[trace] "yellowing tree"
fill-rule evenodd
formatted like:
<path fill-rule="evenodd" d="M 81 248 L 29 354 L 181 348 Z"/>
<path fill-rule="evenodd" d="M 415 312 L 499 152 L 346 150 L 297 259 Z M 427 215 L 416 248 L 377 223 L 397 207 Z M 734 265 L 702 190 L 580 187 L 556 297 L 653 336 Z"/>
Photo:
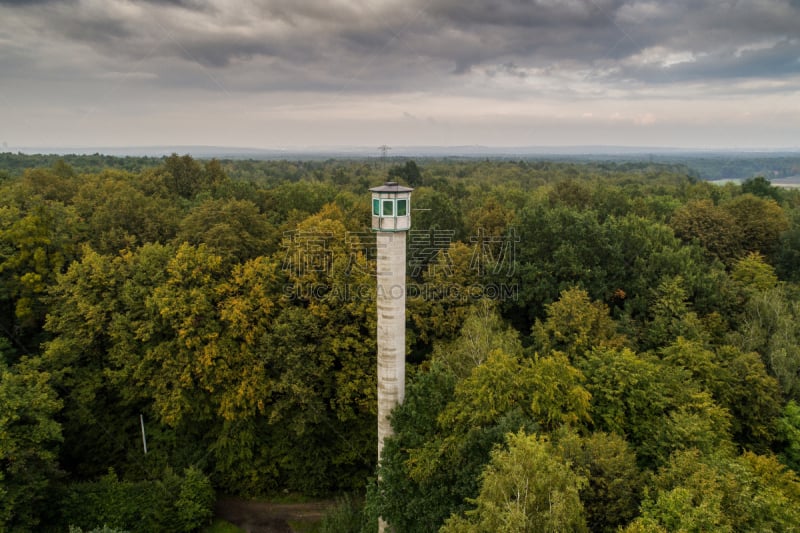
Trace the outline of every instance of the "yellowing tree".
<path fill-rule="evenodd" d="M 525 533 L 568 531 L 577 533 L 587 531 L 583 507 L 579 495 L 579 490 L 587 484 L 586 478 L 575 473 L 553 448 L 546 438 L 521 432 L 506 435 L 508 449 L 498 449 L 492 452 L 490 461 L 482 475 L 480 494 L 474 501 L 475 509 L 467 511 L 464 516 L 452 516 L 439 531 L 443 533 L 494 533 L 498 532 Z"/>
<path fill-rule="evenodd" d="M 773 252 L 778 244 L 781 233 L 789 228 L 788 216 L 774 200 L 761 198 L 750 194 L 744 194 L 734 198 L 721 206 L 734 218 L 739 233 L 742 245 L 745 251 L 758 251 L 764 254 L 769 254 Z"/>
<path fill-rule="evenodd" d="M 561 292 L 559 300 L 545 306 L 547 317 L 543 322 L 537 319 L 532 332 L 538 350 L 544 353 L 554 350 L 562 351 L 574 361 L 577 357 L 582 357 L 596 347 L 623 347 L 626 343 L 625 338 L 617 332 L 616 325 L 609 315 L 608 307 L 601 302 L 592 302 L 584 289 L 572 288 Z"/>

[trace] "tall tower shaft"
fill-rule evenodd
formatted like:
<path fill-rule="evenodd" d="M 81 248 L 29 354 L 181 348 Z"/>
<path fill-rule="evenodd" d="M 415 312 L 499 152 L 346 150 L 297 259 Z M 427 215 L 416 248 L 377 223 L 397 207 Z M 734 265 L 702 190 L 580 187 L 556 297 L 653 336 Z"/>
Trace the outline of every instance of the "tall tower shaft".
<path fill-rule="evenodd" d="M 404 400 L 405 386 L 405 361 L 406 257 L 406 231 L 397 232 L 377 232 L 377 338 L 378 428 L 378 457 L 380 461 L 385 437 L 393 434 L 389 418 L 391 411 Z"/>
<path fill-rule="evenodd" d="M 406 234 L 411 225 L 410 212 L 410 196 L 413 189 L 399 185 L 395 182 L 388 182 L 381 186 L 370 189 L 372 193 L 372 229 L 376 232 L 377 248 L 377 370 L 378 404 L 378 457 L 380 461 L 385 438 L 393 434 L 389 418 L 392 410 L 403 401 L 405 390 L 405 317 L 406 295 Z"/>

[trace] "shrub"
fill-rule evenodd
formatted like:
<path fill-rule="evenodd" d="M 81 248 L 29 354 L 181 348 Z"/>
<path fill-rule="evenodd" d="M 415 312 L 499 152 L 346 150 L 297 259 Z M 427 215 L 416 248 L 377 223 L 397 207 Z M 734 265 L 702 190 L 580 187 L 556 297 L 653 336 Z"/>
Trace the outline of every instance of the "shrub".
<path fill-rule="evenodd" d="M 337 500 L 337 505 L 330 509 L 323 518 L 320 524 L 319 533 L 359 533 L 362 529 L 364 518 L 363 507 L 349 495 L 345 495 Z"/>
<path fill-rule="evenodd" d="M 184 470 L 184 475 L 180 476 L 169 470 L 164 473 L 161 479 L 135 482 L 120 480 L 112 469 L 98 481 L 77 483 L 70 486 L 62 503 L 62 516 L 64 523 L 73 525 L 77 532 L 104 524 L 103 527 L 127 530 L 132 533 L 160 531 L 186 532 L 195 530 L 211 518 L 214 499 L 214 493 L 209 480 L 199 469 L 192 467 Z M 100 529 L 99 533 L 111 533 Z"/>

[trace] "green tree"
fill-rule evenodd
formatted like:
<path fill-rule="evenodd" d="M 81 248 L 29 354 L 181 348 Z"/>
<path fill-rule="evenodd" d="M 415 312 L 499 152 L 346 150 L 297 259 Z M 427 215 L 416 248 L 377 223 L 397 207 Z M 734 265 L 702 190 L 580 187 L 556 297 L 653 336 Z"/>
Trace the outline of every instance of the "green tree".
<path fill-rule="evenodd" d="M 721 205 L 735 220 L 744 250 L 749 251 L 756 251 L 769 255 L 775 251 L 782 233 L 789 228 L 788 217 L 774 200 L 761 198 L 750 194 L 742 194 Z"/>
<path fill-rule="evenodd" d="M 60 158 L 48 169 L 40 168 L 29 169 L 24 172 L 20 183 L 23 193 L 29 197 L 38 197 L 45 201 L 53 201 L 68 204 L 75 193 L 78 182 L 74 170 Z"/>
<path fill-rule="evenodd" d="M 483 363 L 488 355 L 495 350 L 500 350 L 506 353 L 518 355 L 522 355 L 522 345 L 515 330 L 505 325 L 491 302 L 487 300 L 481 300 L 469 312 L 464 321 L 458 337 L 451 342 L 441 342 L 435 345 L 431 358 L 439 362 L 457 376 L 463 378 L 469 375 L 473 369 Z"/>
<path fill-rule="evenodd" d="M 564 179 L 556 182 L 553 187 L 548 196 L 551 205 L 557 205 L 562 204 L 577 209 L 586 209 L 591 207 L 593 202 L 593 192 L 589 186 L 582 182 L 575 179 Z"/>
<path fill-rule="evenodd" d="M 102 524 L 133 532 L 167 531 L 184 532 L 197 531 L 203 524 L 208 522 L 213 513 L 214 493 L 209 480 L 198 468 L 191 467 L 184 470 L 183 475 L 179 475 L 167 468 L 158 478 L 140 481 L 120 480 L 113 468 L 97 481 L 73 483 L 67 487 L 61 505 L 62 521 L 71 526 L 77 526 L 88 530 Z"/>
<path fill-rule="evenodd" d="M 58 447 L 61 441 L 61 429 L 55 418 L 62 404 L 50 384 L 50 376 L 46 373 L 37 371 L 31 361 L 24 360 L 11 369 L 0 357 L 0 531 L 35 531 L 43 515 L 48 512 L 46 503 L 58 474 Z"/>
<path fill-rule="evenodd" d="M 179 218 L 179 212 L 173 201 L 157 196 L 148 196 L 137 188 L 136 176 L 116 171 L 108 171 L 99 175 L 85 177 L 74 199 L 76 209 L 87 225 L 88 241 L 97 252 L 116 255 L 121 249 L 137 247 L 147 243 L 166 243 L 176 234 Z"/>
<path fill-rule="evenodd" d="M 145 339 L 154 334 L 153 316 L 147 312 L 145 302 L 154 287 L 162 282 L 173 250 L 160 245 L 147 245 L 134 252 L 130 251 L 114 256 L 100 254 L 86 247 L 81 260 L 72 264 L 50 291 L 50 307 L 45 329 L 54 337 L 43 345 L 42 367 L 53 375 L 53 384 L 61 394 L 64 404 L 62 414 L 65 441 L 61 458 L 72 472 L 81 477 L 91 477 L 102 474 L 108 467 L 121 464 L 132 447 L 140 444 L 130 437 L 138 432 L 138 416 L 146 404 L 152 384 L 139 382 L 133 377 L 145 351 Z M 134 338 L 138 329 L 141 336 Z"/>
<path fill-rule="evenodd" d="M 523 369 L 520 358 L 507 355 L 500 351 L 493 351 L 484 363 L 473 370 L 470 376 L 456 384 L 452 398 L 437 416 L 437 431 L 431 439 L 409 451 L 408 475 L 419 484 L 425 484 L 442 477 L 442 471 L 460 464 L 464 467 L 459 473 L 461 488 L 461 498 L 474 495 L 478 473 L 488 460 L 488 453 L 492 446 L 500 441 L 505 432 L 517 430 L 521 427 L 536 428 L 536 423 L 531 413 L 532 407 L 529 394 L 534 385 L 527 383 L 524 389 L 518 388 L 522 381 L 519 374 Z M 466 472 L 470 472 L 471 479 L 462 480 Z"/>
<path fill-rule="evenodd" d="M 509 231 L 514 228 L 516 217 L 513 206 L 508 205 L 494 195 L 488 197 L 467 213 L 465 219 L 470 238 L 475 240 L 482 246 L 486 247 L 492 258 L 499 258 L 510 251 L 502 248 L 509 243 Z"/>
<path fill-rule="evenodd" d="M 493 446 L 501 442 L 505 434 L 521 430 L 554 429 L 567 425 L 580 425 L 588 420 L 589 395 L 581 385 L 582 375 L 559 353 L 533 360 L 494 350 L 461 381 L 437 360 L 433 361 L 431 372 L 422 375 L 418 385 L 412 385 L 405 403 L 395 412 L 396 436 L 386 441 L 380 476 L 378 506 L 380 515 L 392 525 L 407 531 L 429 531 L 436 528 L 451 514 L 463 510 L 468 499 L 477 496 L 479 474 L 489 460 L 489 453 Z M 408 507 L 408 501 L 420 502 L 418 506 Z M 443 386 L 440 392 L 434 386 Z"/>
<path fill-rule="evenodd" d="M 390 180 L 401 182 L 406 184 L 411 187 L 415 187 L 422 184 L 422 175 L 420 170 L 415 161 L 409 159 L 404 165 L 391 167 L 388 172 L 388 176 Z"/>
<path fill-rule="evenodd" d="M 570 424 L 578 425 L 588 421 L 589 395 L 582 386 L 582 376 L 563 355 L 555 352 L 548 356 L 531 359 L 521 357 L 521 348 L 515 336 L 503 327 L 488 306 L 473 311 L 456 340 L 436 346 L 429 371 L 420 373 L 409 385 L 405 402 L 393 414 L 394 437 L 386 440 L 379 476 L 380 480 L 375 497 L 378 514 L 394 526 L 404 531 L 433 531 L 451 514 L 466 509 L 466 499 L 477 496 L 479 474 L 489 459 L 489 452 L 508 432 L 541 427 L 551 429 Z"/>
<path fill-rule="evenodd" d="M 329 184 L 321 184 L 302 181 L 295 183 L 282 183 L 276 187 L 266 192 L 265 207 L 264 211 L 274 226 L 278 227 L 290 221 L 284 229 L 290 230 L 308 216 L 318 213 L 326 204 L 331 203 L 340 191 L 335 187 Z"/>
<path fill-rule="evenodd" d="M 761 291 L 766 291 L 775 288 L 778 283 L 778 278 L 774 269 L 759 252 L 751 252 L 734 263 L 731 270 L 731 278 L 745 297 Z"/>
<path fill-rule="evenodd" d="M 177 425 L 191 417 L 197 422 L 209 419 L 214 414 L 207 395 L 216 387 L 216 369 L 225 359 L 218 342 L 221 326 L 217 319 L 218 293 L 218 280 L 223 274 L 221 258 L 202 245 L 196 248 L 184 243 L 166 265 L 166 276 L 164 283 L 154 288 L 146 303 L 155 326 L 161 326 L 161 336 L 152 339 L 146 345 L 132 376 L 137 384 L 149 392 L 160 420 L 169 425 Z"/>
<path fill-rule="evenodd" d="M 517 258 L 518 265 L 514 280 L 520 288 L 519 300 L 511 303 L 510 313 L 523 315 L 529 322 L 517 327 L 530 327 L 534 320 L 543 316 L 544 304 L 557 300 L 560 292 L 578 285 L 584 288 L 592 298 L 604 299 L 608 288 L 607 279 L 606 259 L 609 246 L 596 212 L 590 210 L 580 211 L 562 206 L 550 208 L 538 203 L 533 203 L 520 214 L 520 240 L 527 245 L 520 248 Z"/>
<path fill-rule="evenodd" d="M 644 484 L 644 477 L 637 466 L 635 454 L 623 437 L 612 433 L 596 432 L 582 438 L 573 428 L 554 433 L 554 444 L 559 453 L 575 472 L 589 481 L 580 489 L 580 498 L 585 510 L 587 525 L 591 531 L 612 533 L 620 526 L 626 524 L 638 514 L 638 509 Z"/>
<path fill-rule="evenodd" d="M 779 414 L 782 398 L 779 381 L 769 374 L 761 358 L 756 352 L 743 353 L 733 347 L 722 347 L 716 350 L 722 362 L 723 376 L 730 376 L 729 383 L 723 384 L 717 381 L 717 389 L 712 391 L 719 404 L 729 410 L 732 416 L 732 434 L 735 441 L 746 449 L 759 453 L 767 453 L 776 438 L 776 425 Z"/>
<path fill-rule="evenodd" d="M 675 453 L 655 477 L 653 489 L 646 495 L 642 505 L 642 516 L 633 522 L 633 527 L 658 524 L 668 531 L 792 531 L 800 520 L 800 484 L 794 474 L 786 471 L 774 457 L 760 456 L 748 452 L 738 457 L 721 454 L 701 454 L 696 449 Z M 630 526 L 625 532 L 637 531 Z"/>
<path fill-rule="evenodd" d="M 771 182 L 762 176 L 757 176 L 746 180 L 741 185 L 742 192 L 752 194 L 759 197 L 772 199 L 778 202 L 782 202 L 782 195 L 780 189 L 771 185 Z"/>
<path fill-rule="evenodd" d="M 730 445 L 730 414 L 714 402 L 711 394 L 701 389 L 686 371 L 646 355 L 638 355 L 629 350 L 596 349 L 580 367 L 586 377 L 586 386 L 592 397 L 590 416 L 596 429 L 625 436 L 634 448 L 641 465 L 650 467 L 663 464 L 674 450 L 695 447 L 708 451 Z"/>
<path fill-rule="evenodd" d="M 455 242 L 445 249 L 439 250 L 434 260 L 421 269 L 423 273 L 421 283 L 410 283 L 407 305 L 417 343 L 423 345 L 431 345 L 435 340 L 455 338 L 474 306 L 483 306 L 479 271 L 474 268 L 475 248 L 459 242 Z M 414 264 L 414 251 L 411 251 L 410 261 Z M 411 278 L 416 267 L 412 267 L 408 274 Z M 470 291 L 478 288 L 476 294 Z"/>
<path fill-rule="evenodd" d="M 195 467 L 191 467 L 186 469 L 180 483 L 180 488 L 174 506 L 175 517 L 181 531 L 194 531 L 210 521 L 213 515 L 213 507 L 215 500 L 215 494 L 209 479 L 202 471 Z"/>
<path fill-rule="evenodd" d="M 782 413 L 782 417 L 778 420 L 777 428 L 783 449 L 781 456 L 782 461 L 796 472 L 800 472 L 800 407 L 796 402 L 792 400 L 785 405 Z"/>
<path fill-rule="evenodd" d="M 182 198 L 191 199 L 206 185 L 204 173 L 201 165 L 197 162 L 189 155 L 179 156 L 174 153 L 165 159 L 163 167 L 164 177 L 164 181 L 169 191 L 174 194 Z"/>
<path fill-rule="evenodd" d="M 602 293 L 596 294 L 589 290 L 590 296 L 624 307 L 625 314 L 632 319 L 642 321 L 649 315 L 653 297 L 653 290 L 666 280 L 680 277 L 688 300 L 694 303 L 696 312 L 700 314 L 719 309 L 722 298 L 720 286 L 724 279 L 724 270 L 720 264 L 707 262 L 698 246 L 684 246 L 668 225 L 634 215 L 622 217 L 610 217 L 604 224 L 605 239 L 609 244 L 608 255 L 602 259 L 602 267 L 607 274 Z"/>
<path fill-rule="evenodd" d="M 559 300 L 545 306 L 547 317 L 544 322 L 537 320 L 532 333 L 536 348 L 544 354 L 554 349 L 563 352 L 574 362 L 576 358 L 583 357 L 595 347 L 621 347 L 626 343 L 626 339 L 618 333 L 616 325 L 609 315 L 609 308 L 601 302 L 592 302 L 584 289 L 572 288 L 561 292 Z"/>
<path fill-rule="evenodd" d="M 687 292 L 684 288 L 683 277 L 678 276 L 662 280 L 654 291 L 650 311 L 651 317 L 645 325 L 640 344 L 643 348 L 650 349 L 668 345 L 679 337 L 694 340 L 705 340 L 708 336 L 701 321 L 689 305 Z"/>
<path fill-rule="evenodd" d="M 454 393 L 454 399 L 440 415 L 440 422 L 445 427 L 466 429 L 472 427 L 491 424 L 509 411 L 520 409 L 531 417 L 540 427 L 551 430 L 563 425 L 583 423 L 589 420 L 589 406 L 590 394 L 582 387 L 583 376 L 580 371 L 570 365 L 566 357 L 557 351 L 548 356 L 530 359 L 511 356 L 499 350 L 490 353 L 483 364 L 474 368 L 471 375 L 459 382 Z"/>
<path fill-rule="evenodd" d="M 457 377 L 440 364 L 434 361 L 428 370 L 419 372 L 407 385 L 405 401 L 392 413 L 392 424 L 396 434 L 385 440 L 379 472 L 379 481 L 374 492 L 369 491 L 367 505 L 376 509 L 375 515 L 380 516 L 399 531 L 412 532 L 435 532 L 451 513 L 466 509 L 465 497 L 477 495 L 478 477 L 487 458 L 478 459 L 476 464 L 476 451 L 488 454 L 485 443 L 474 434 L 464 448 L 436 456 L 436 463 L 418 469 L 420 452 L 431 450 L 442 442 L 436 438 L 440 432 L 438 421 L 439 414 L 452 399 Z"/>
<path fill-rule="evenodd" d="M 695 240 L 710 254 L 727 264 L 741 256 L 743 248 L 741 229 L 737 226 L 735 218 L 731 213 L 707 199 L 691 200 L 675 211 L 671 218 L 670 223 L 677 236 L 688 242 Z"/>
<path fill-rule="evenodd" d="M 453 240 L 462 240 L 465 235 L 464 225 L 461 213 L 458 206 L 452 197 L 445 192 L 429 187 L 420 187 L 414 191 L 413 199 L 414 219 L 413 223 L 416 230 L 447 232 L 441 235 L 452 235 Z"/>
<path fill-rule="evenodd" d="M 213 192 L 218 193 L 229 189 L 232 184 L 221 162 L 215 158 L 205 162 L 203 170 L 204 178 L 204 182 L 206 186 L 211 188 Z"/>
<path fill-rule="evenodd" d="M 781 234 L 781 238 L 777 250 L 774 255 L 774 263 L 777 271 L 781 279 L 795 282 L 800 281 L 800 269 L 796 269 L 796 265 L 800 264 L 800 209 L 795 208 L 788 212 L 790 222 L 790 226 L 788 230 Z"/>
<path fill-rule="evenodd" d="M 36 197 L 29 200 L 24 208 L 14 205 L 0 207 L 0 294 L 0 300 L 5 308 L 2 314 L 3 328 L 15 345 L 24 347 L 24 351 L 35 350 L 37 344 L 43 340 L 39 334 L 47 311 L 45 295 L 49 287 L 54 284 L 57 276 L 76 256 L 78 241 L 81 235 L 78 216 L 72 206 L 66 206 L 56 201 L 46 201 Z"/>
<path fill-rule="evenodd" d="M 668 226 L 636 215 L 601 219 L 601 214 L 590 210 L 580 211 L 562 206 L 550 208 L 534 203 L 522 212 L 520 226 L 521 240 L 527 244 L 519 250 L 515 279 L 520 287 L 518 300 L 509 306 L 508 313 L 521 313 L 532 320 L 543 317 L 543 305 L 556 300 L 561 291 L 575 286 L 584 289 L 591 299 L 603 301 L 617 309 L 623 309 L 630 321 L 641 321 L 646 316 L 652 291 L 662 280 L 681 275 L 685 281 L 688 297 L 698 304 L 698 312 L 717 304 L 720 299 L 719 285 L 724 276 L 721 266 L 706 263 L 698 247 L 682 245 Z"/>
<path fill-rule="evenodd" d="M 768 290 L 751 292 L 744 303 L 743 309 L 737 320 L 736 330 L 729 335 L 730 342 L 744 352 L 756 351 L 761 355 L 768 370 L 778 381 L 785 396 L 796 399 L 800 397 L 800 377 L 797 372 L 800 362 L 800 329 L 797 322 L 800 317 L 800 302 L 795 301 L 782 285 Z"/>
<path fill-rule="evenodd" d="M 736 443 L 748 449 L 763 453 L 768 451 L 776 436 L 775 425 L 781 409 L 781 396 L 778 382 L 768 374 L 760 356 L 754 352 L 744 353 L 732 346 L 722 346 L 712 351 L 698 342 L 680 338 L 672 344 L 659 351 L 663 361 L 680 369 L 689 371 L 697 384 L 712 395 L 717 403 L 731 413 L 732 435 Z"/>
<path fill-rule="evenodd" d="M 445 533 L 452 532 L 494 532 L 501 531 L 514 532 L 587 531 L 583 507 L 578 493 L 587 483 L 586 478 L 577 474 L 560 457 L 546 438 L 520 432 L 506 435 L 508 450 L 497 449 L 492 452 L 490 462 L 482 474 L 480 494 L 474 499 L 475 509 L 467 511 L 464 517 L 456 515 L 450 518 L 440 530 Z"/>
<path fill-rule="evenodd" d="M 374 283 L 368 263 L 355 236 L 347 236 L 341 210 L 330 204 L 320 213 L 307 218 L 283 241 L 284 253 L 272 258 L 257 258 L 234 270 L 232 279 L 217 288 L 220 336 L 214 342 L 225 356 L 213 365 L 216 383 L 210 397 L 224 421 L 213 449 L 221 486 L 249 493 L 258 493 L 282 483 L 292 489 L 316 494 L 336 488 L 352 488 L 362 483 L 374 464 L 374 446 L 375 438 L 374 415 L 376 411 Z M 311 456 L 305 452 L 310 446 L 318 451 Z"/>
<path fill-rule="evenodd" d="M 203 243 L 225 260 L 226 264 L 240 263 L 262 255 L 267 255 L 275 251 L 277 242 L 276 232 L 265 216 L 260 213 L 256 205 L 251 202 L 242 200 L 222 200 L 210 199 L 195 207 L 180 223 L 180 228 L 175 238 L 178 244 L 185 242 L 196 246 Z"/>

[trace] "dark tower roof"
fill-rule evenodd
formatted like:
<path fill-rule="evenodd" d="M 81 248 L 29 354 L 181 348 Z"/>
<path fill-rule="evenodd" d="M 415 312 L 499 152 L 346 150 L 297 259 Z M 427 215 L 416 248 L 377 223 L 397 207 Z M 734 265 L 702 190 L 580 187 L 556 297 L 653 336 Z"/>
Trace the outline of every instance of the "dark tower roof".
<path fill-rule="evenodd" d="M 399 184 L 397 182 L 389 181 L 380 186 L 369 189 L 370 191 L 380 193 L 408 193 L 413 191 L 413 188 L 406 187 Z"/>

